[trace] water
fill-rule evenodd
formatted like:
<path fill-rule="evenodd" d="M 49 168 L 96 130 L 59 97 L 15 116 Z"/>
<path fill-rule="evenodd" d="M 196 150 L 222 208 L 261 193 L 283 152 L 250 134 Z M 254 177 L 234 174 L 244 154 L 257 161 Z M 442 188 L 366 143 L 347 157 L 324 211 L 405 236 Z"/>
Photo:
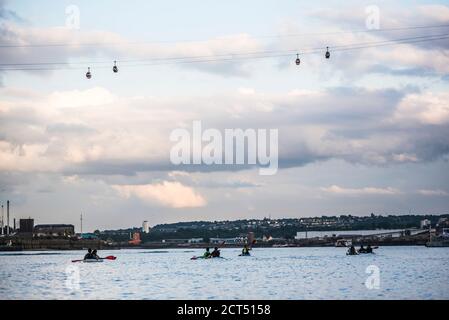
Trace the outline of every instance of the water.
<path fill-rule="evenodd" d="M 222 249 L 222 256 L 227 259 L 189 260 L 194 255 L 200 255 L 203 251 L 182 249 L 164 250 L 127 250 L 101 251 L 101 255 L 116 255 L 118 260 L 99 263 L 72 263 L 71 260 L 81 258 L 85 252 L 76 251 L 48 252 L 0 253 L 0 299 L 449 299 L 449 248 L 401 247 L 383 247 L 376 250 L 376 255 L 345 256 L 346 248 L 275 248 L 253 249 L 251 257 L 238 257 L 239 249 Z M 375 274 L 366 273 L 368 267 L 374 265 L 379 272 L 379 283 L 375 281 Z"/>

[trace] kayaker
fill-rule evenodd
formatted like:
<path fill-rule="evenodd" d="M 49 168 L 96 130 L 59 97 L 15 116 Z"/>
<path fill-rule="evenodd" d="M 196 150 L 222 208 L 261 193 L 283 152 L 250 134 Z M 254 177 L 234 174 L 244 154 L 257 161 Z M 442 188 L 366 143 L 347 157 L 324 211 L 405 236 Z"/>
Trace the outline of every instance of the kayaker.
<path fill-rule="evenodd" d="M 249 248 L 247 244 L 245 244 L 243 249 L 242 250 L 242 255 L 250 255 Z"/>
<path fill-rule="evenodd" d="M 350 255 L 357 255 L 357 253 L 355 248 L 352 244 L 351 247 L 349 249 L 347 254 Z"/>
<path fill-rule="evenodd" d="M 366 250 L 362 244 L 360 248 L 358 251 L 360 253 L 366 253 Z"/>
<path fill-rule="evenodd" d="M 220 257 L 220 250 L 218 250 L 218 247 L 215 247 L 213 253 L 212 251 L 211 255 L 213 258 L 218 257 Z"/>
<path fill-rule="evenodd" d="M 97 255 L 97 251 L 95 248 L 92 252 L 92 258 L 95 259 L 99 260 L 101 258 Z"/>
<path fill-rule="evenodd" d="M 84 256 L 84 260 L 91 259 L 93 259 L 92 250 L 91 248 L 88 248 L 88 253 Z"/>
<path fill-rule="evenodd" d="M 366 253 L 373 253 L 373 250 L 371 246 L 369 244 L 366 249 Z"/>
<path fill-rule="evenodd" d="M 209 250 L 210 250 L 207 246 L 206 251 L 203 255 L 203 258 L 210 258 L 211 256 L 211 254 Z"/>

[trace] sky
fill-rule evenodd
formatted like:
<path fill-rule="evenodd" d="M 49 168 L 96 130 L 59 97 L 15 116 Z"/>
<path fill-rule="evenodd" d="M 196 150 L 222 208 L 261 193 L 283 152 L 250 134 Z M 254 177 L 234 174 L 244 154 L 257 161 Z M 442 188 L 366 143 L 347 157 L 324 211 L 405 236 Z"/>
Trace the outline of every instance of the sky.
<path fill-rule="evenodd" d="M 259 218 L 281 218 L 349 214 L 444 214 L 449 210 L 449 39 L 367 47 L 357 50 L 331 50 L 340 46 L 449 34 L 449 1 L 330 1 L 310 2 L 265 0 L 260 1 L 62 1 L 0 0 L 0 203 L 11 200 L 11 216 L 17 218 L 33 217 L 36 223 L 72 223 L 79 230 L 79 217 L 83 213 L 83 230 L 127 228 L 140 225 L 144 219 L 152 225 L 181 221 Z M 279 169 L 275 175 L 261 176 L 257 166 L 211 166 L 207 165 L 175 166 L 170 161 L 170 133 L 177 128 L 191 129 L 193 121 L 201 121 L 204 128 L 225 129 L 278 129 Z M 223 60 L 223 56 L 275 51 L 284 54 L 268 58 Z M 211 61 L 196 63 L 172 63 L 179 58 L 205 56 Z M 327 45 L 331 53 L 331 59 L 323 58 Z M 118 74 L 111 71 L 115 59 L 119 68 Z M 34 68 L 37 62 L 42 70 L 5 70 Z M 296 52 L 300 53 L 301 65 L 295 65 Z M 89 66 L 92 73 L 91 80 L 84 77 Z M 417 26 L 441 26 L 437 28 L 403 28 Z"/>

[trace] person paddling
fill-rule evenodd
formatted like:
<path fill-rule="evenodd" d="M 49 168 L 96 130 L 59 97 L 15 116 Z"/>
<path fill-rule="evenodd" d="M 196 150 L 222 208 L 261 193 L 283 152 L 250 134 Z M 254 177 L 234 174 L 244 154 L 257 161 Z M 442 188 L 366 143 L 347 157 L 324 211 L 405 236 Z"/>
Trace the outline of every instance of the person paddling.
<path fill-rule="evenodd" d="M 350 255 L 357 255 L 357 253 L 355 248 L 352 244 L 351 247 L 349 249 L 347 254 Z"/>
<path fill-rule="evenodd" d="M 242 248 L 242 253 L 241 255 L 245 256 L 250 255 L 249 248 L 247 244 L 245 244 L 243 250 Z"/>
<path fill-rule="evenodd" d="M 211 256 L 210 250 L 208 246 L 206 249 L 206 251 L 203 255 L 203 258 L 210 258 Z"/>
<path fill-rule="evenodd" d="M 91 259 L 93 259 L 92 250 L 91 248 L 88 248 L 88 253 L 84 256 L 84 260 Z"/>
<path fill-rule="evenodd" d="M 360 253 L 366 253 L 366 250 L 362 244 L 360 248 L 358 251 Z"/>
<path fill-rule="evenodd" d="M 219 257 L 220 257 L 220 250 L 218 250 L 218 247 L 215 247 L 213 252 L 211 254 L 212 258 Z"/>
<path fill-rule="evenodd" d="M 97 253 L 97 250 L 96 249 L 92 251 L 92 258 L 95 259 L 99 260 L 100 258 Z"/>

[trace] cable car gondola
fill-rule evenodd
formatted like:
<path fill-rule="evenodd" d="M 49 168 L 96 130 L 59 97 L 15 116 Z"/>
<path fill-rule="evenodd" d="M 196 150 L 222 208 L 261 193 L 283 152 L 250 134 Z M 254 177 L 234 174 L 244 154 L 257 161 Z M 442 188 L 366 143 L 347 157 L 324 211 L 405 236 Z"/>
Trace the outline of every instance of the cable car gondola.
<path fill-rule="evenodd" d="M 325 55 L 325 58 L 328 59 L 330 58 L 330 53 L 328 47 L 327 47 Z"/>
<path fill-rule="evenodd" d="M 118 72 L 118 68 L 116 64 L 116 61 L 114 61 L 114 65 L 112 69 L 114 73 L 117 73 Z"/>
<path fill-rule="evenodd" d="M 295 62 L 296 64 L 297 65 L 299 66 L 300 64 L 299 52 L 297 55 L 297 58 Z"/>
<path fill-rule="evenodd" d="M 90 71 L 90 67 L 88 67 L 88 72 L 87 70 L 86 77 L 87 79 L 91 79 L 92 76 Z"/>

